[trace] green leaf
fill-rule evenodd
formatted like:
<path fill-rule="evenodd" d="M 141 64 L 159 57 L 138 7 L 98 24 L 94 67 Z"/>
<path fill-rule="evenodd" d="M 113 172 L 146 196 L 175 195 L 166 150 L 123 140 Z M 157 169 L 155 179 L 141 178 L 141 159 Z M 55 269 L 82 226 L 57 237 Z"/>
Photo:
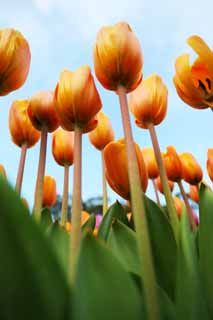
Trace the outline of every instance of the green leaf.
<path fill-rule="evenodd" d="M 124 269 L 117 259 L 101 239 L 96 238 L 89 234 L 87 234 L 83 240 L 77 265 L 76 285 L 73 292 L 73 320 L 93 320 L 97 319 L 106 320 L 119 320 L 117 319 L 128 320 L 132 319 L 137 320 L 144 319 L 139 291 L 131 277 Z"/>
<path fill-rule="evenodd" d="M 83 224 L 82 228 L 82 232 L 83 232 L 88 229 L 92 231 L 94 230 L 96 223 L 96 219 L 95 214 L 91 214 L 88 220 Z"/>
<path fill-rule="evenodd" d="M 206 298 L 208 303 L 209 313 L 213 319 L 213 305 L 212 301 L 213 293 L 213 192 L 210 191 L 209 188 L 202 184 L 200 189 L 199 200 L 200 223 L 199 228 L 199 233 L 198 238 L 199 246 L 200 266 L 202 275 L 202 279 L 205 289 L 206 294 Z"/>
<path fill-rule="evenodd" d="M 57 259 L 41 229 L 29 215 L 27 210 L 16 193 L 10 187 L 5 180 L 0 178 L 0 200 L 1 204 L 0 215 L 0 310 L 0 319 L 5 320 L 23 319 L 40 320 L 49 320 L 68 319 L 70 292 L 66 279 Z"/>
<path fill-rule="evenodd" d="M 177 247 L 175 239 L 172 228 L 164 212 L 160 208 L 157 204 L 150 199 L 148 197 L 144 196 L 147 215 L 147 219 L 148 223 L 150 238 L 152 248 L 154 264 L 158 283 L 167 293 L 174 301 L 175 290 L 176 274 L 176 270 L 177 256 L 176 258 L 177 251 Z"/>
<path fill-rule="evenodd" d="M 114 219 L 118 219 L 128 226 L 129 223 L 126 214 L 123 207 L 122 206 L 117 200 L 108 210 L 104 216 L 100 226 L 98 232 L 97 236 L 105 240 L 106 241 L 109 234 L 110 229 L 113 221 Z"/>
<path fill-rule="evenodd" d="M 189 224 L 187 215 L 185 209 L 182 213 L 181 223 L 180 238 L 180 242 L 178 247 L 177 272 L 176 302 L 177 312 L 177 318 L 183 320 L 209 320 L 206 301 L 204 299 L 204 294 L 200 277 L 198 262 L 197 252 L 195 242 L 195 238 L 191 231 Z"/>

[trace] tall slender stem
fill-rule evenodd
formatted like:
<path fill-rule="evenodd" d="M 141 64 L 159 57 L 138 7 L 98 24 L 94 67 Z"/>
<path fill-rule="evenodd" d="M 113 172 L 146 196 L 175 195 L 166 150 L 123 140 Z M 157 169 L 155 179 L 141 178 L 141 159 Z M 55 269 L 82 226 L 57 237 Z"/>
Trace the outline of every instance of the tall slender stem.
<path fill-rule="evenodd" d="M 156 320 L 160 318 L 159 309 L 158 296 L 156 288 L 155 272 L 154 272 L 152 255 L 149 234 L 146 216 L 145 207 L 138 166 L 135 149 L 134 145 L 129 113 L 127 99 L 124 87 L 119 87 L 117 91 L 119 98 L 124 132 L 126 144 L 127 157 L 128 163 L 128 173 L 130 186 L 131 196 L 131 206 L 135 224 L 137 241 L 140 263 L 141 261 L 141 275 L 143 280 L 145 299 L 147 310 L 148 318 L 151 320 Z"/>
<path fill-rule="evenodd" d="M 101 153 L 102 161 L 102 182 L 103 198 L 103 215 L 105 214 L 108 208 L 108 203 L 107 186 L 105 174 L 105 169 L 104 154 L 102 149 Z"/>
<path fill-rule="evenodd" d="M 37 177 L 36 186 L 35 190 L 34 203 L 33 214 L 38 221 L 40 220 L 41 216 L 42 203 L 43 191 L 44 179 L 46 160 L 47 138 L 47 136 L 48 132 L 46 128 L 43 128 L 41 132 L 40 150 L 39 161 Z"/>
<path fill-rule="evenodd" d="M 68 202 L 68 198 L 69 180 L 69 165 L 65 165 L 64 168 L 64 179 L 63 196 L 61 212 L 61 225 L 64 226 L 65 226 L 67 220 Z"/>
<path fill-rule="evenodd" d="M 72 231 L 70 234 L 70 282 L 73 286 L 75 276 L 76 266 L 78 251 L 80 245 L 81 235 L 81 205 L 82 207 L 81 198 L 81 181 L 82 175 L 81 171 L 82 153 L 82 133 L 81 129 L 77 126 L 75 126 L 74 137 L 74 171 L 73 188 L 72 211 L 71 224 L 72 222 Z"/>
<path fill-rule="evenodd" d="M 166 172 L 161 153 L 156 133 L 155 128 L 151 122 L 148 127 L 150 134 L 156 159 L 158 165 L 160 177 L 163 189 L 164 195 L 166 199 L 167 206 L 169 215 L 173 229 L 176 240 L 177 242 L 178 240 L 178 219 L 175 208 L 174 203 L 169 185 L 167 177 Z"/>
<path fill-rule="evenodd" d="M 195 222 L 193 215 L 192 209 L 189 203 L 188 198 L 186 194 L 181 180 L 178 183 L 179 188 L 185 204 L 187 211 L 190 224 L 193 231 L 196 229 L 196 225 Z"/>
<path fill-rule="evenodd" d="M 16 185 L 15 187 L 18 194 L 21 194 L 21 190 L 22 186 L 23 176 L 25 164 L 27 148 L 27 143 L 23 143 L 21 149 L 21 154 L 19 164 L 17 176 L 16 181 Z"/>
<path fill-rule="evenodd" d="M 155 179 L 152 179 L 153 187 L 155 193 L 156 199 L 158 206 L 162 206 L 161 205 L 158 192 L 155 181 L 153 180 Z"/>

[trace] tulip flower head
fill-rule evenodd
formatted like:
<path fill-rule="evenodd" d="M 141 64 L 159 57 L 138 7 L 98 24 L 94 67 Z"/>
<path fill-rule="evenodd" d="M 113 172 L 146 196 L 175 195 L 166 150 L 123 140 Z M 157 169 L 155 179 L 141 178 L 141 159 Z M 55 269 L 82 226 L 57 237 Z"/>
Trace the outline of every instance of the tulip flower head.
<path fill-rule="evenodd" d="M 199 201 L 199 195 L 197 186 L 193 185 L 190 185 L 189 193 L 189 197 L 195 202 L 198 203 Z"/>
<path fill-rule="evenodd" d="M 212 182 L 213 182 L 213 149 L 211 148 L 212 149 L 208 149 L 207 158 L 208 156 L 207 161 L 207 168 L 208 174 Z"/>
<path fill-rule="evenodd" d="M 178 218 L 180 219 L 182 211 L 184 207 L 184 202 L 178 197 L 173 197 L 174 203 Z"/>
<path fill-rule="evenodd" d="M 174 147 L 172 146 L 168 146 L 167 148 L 167 152 L 162 154 L 165 167 L 168 179 L 172 181 L 177 182 L 181 180 L 182 176 L 182 164 L 180 159 Z"/>
<path fill-rule="evenodd" d="M 97 126 L 94 130 L 89 133 L 89 137 L 90 141 L 95 148 L 101 151 L 102 150 L 103 150 L 108 143 L 114 140 L 114 132 L 111 125 L 109 118 L 102 112 L 99 112 L 97 116 L 98 122 Z"/>
<path fill-rule="evenodd" d="M 183 153 L 179 155 L 182 163 L 182 178 L 187 182 L 190 184 L 195 185 L 199 183 L 202 179 L 203 175 L 202 170 L 200 166 L 194 157 L 191 153 Z"/>
<path fill-rule="evenodd" d="M 162 183 L 160 177 L 160 175 L 156 180 L 155 178 L 155 182 L 158 189 L 162 194 L 164 194 L 163 189 Z M 172 192 L 174 188 L 174 182 L 169 180 L 168 179 L 170 189 L 171 191 Z"/>
<path fill-rule="evenodd" d="M 21 33 L 13 29 L 0 29 L 0 91 L 0 97 L 8 94 L 12 91 L 19 89 L 24 83 L 28 75 L 30 64 L 31 58 L 30 49 L 28 43 Z"/>
<path fill-rule="evenodd" d="M 104 152 L 104 156 L 106 171 L 106 178 L 111 188 L 118 194 L 126 200 L 130 200 L 130 190 L 128 174 L 126 148 L 124 139 L 122 139 L 114 142 L 111 142 L 105 147 Z M 135 148 L 137 160 L 139 168 L 140 177 L 142 189 L 145 193 L 147 187 L 148 181 L 148 177 L 145 164 L 139 147 L 135 142 Z"/>
<path fill-rule="evenodd" d="M 0 166 L 0 176 L 4 177 L 4 178 L 8 177 L 6 175 L 6 171 L 3 165 L 1 163 Z"/>
<path fill-rule="evenodd" d="M 57 113 L 55 109 L 55 103 L 54 96 L 52 91 L 40 91 L 32 96 L 29 101 L 28 112 L 29 117 L 33 125 L 36 129 L 41 131 L 44 128 L 46 128 L 48 132 L 52 132 L 56 130 L 58 128 L 59 124 L 59 119 Z"/>
<path fill-rule="evenodd" d="M 146 148 L 144 148 L 140 151 L 142 151 L 142 155 L 145 163 L 148 174 L 148 176 L 150 179 L 154 179 L 158 177 L 159 176 L 159 172 L 155 156 L 154 151 L 152 148 L 148 147 Z"/>
<path fill-rule="evenodd" d="M 178 57 L 175 64 L 176 73 L 173 79 L 176 90 L 179 96 L 185 103 L 194 108 L 198 109 L 213 108 L 213 52 L 201 38 L 197 36 L 191 36 L 187 42 L 198 55 L 198 57 L 192 65 L 190 65 L 189 58 L 189 54 L 184 54 Z"/>
<path fill-rule="evenodd" d="M 53 133 L 52 140 L 52 152 L 55 160 L 59 165 L 63 166 L 67 165 L 69 166 L 73 164 L 74 143 L 74 133 L 61 129 L 63 128 L 59 128 Z"/>
<path fill-rule="evenodd" d="M 43 207 L 52 207 L 56 202 L 57 195 L 56 194 L 56 182 L 54 178 L 50 176 L 45 176 L 44 179 L 43 197 L 42 204 Z"/>
<path fill-rule="evenodd" d="M 29 101 L 27 100 L 15 100 L 12 104 L 9 114 L 9 127 L 11 136 L 13 141 L 16 145 L 20 147 L 24 144 L 27 144 L 28 149 L 29 148 L 33 146 L 37 143 L 40 138 L 40 132 L 36 129 L 35 129 L 30 120 L 27 110 L 29 105 Z"/>
<path fill-rule="evenodd" d="M 74 72 L 69 71 L 65 70 L 61 72 L 59 81 L 56 87 L 55 92 L 56 109 L 61 121 L 61 125 L 65 130 L 72 131 L 74 130 L 75 125 L 79 126 L 82 130 L 87 132 L 94 129 L 97 124 L 97 119 L 94 118 L 102 106 L 102 103 L 98 92 L 96 88 L 94 80 L 89 67 L 87 66 L 82 66 Z M 93 125 L 95 120 L 95 126 Z"/>

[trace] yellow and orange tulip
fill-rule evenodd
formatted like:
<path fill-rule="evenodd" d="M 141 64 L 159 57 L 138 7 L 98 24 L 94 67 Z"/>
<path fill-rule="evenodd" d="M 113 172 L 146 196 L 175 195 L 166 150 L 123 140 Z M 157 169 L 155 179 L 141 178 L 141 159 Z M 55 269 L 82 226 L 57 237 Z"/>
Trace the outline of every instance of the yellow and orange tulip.
<path fill-rule="evenodd" d="M 83 223 L 87 223 L 85 222 L 89 219 L 90 215 L 89 213 L 85 211 L 81 211 L 81 226 L 85 224 Z M 66 222 L 65 228 L 67 232 L 70 232 L 72 229 L 72 224 L 70 222 Z"/>
<path fill-rule="evenodd" d="M 190 185 L 189 193 L 189 197 L 195 202 L 198 203 L 199 201 L 199 195 L 197 186 L 193 185 Z"/>
<path fill-rule="evenodd" d="M 59 128 L 53 133 L 52 140 L 52 152 L 55 160 L 59 165 L 63 166 L 67 165 L 69 166 L 73 164 L 74 150 L 74 133 L 61 129 L 63 128 Z"/>
<path fill-rule="evenodd" d="M 180 219 L 182 211 L 184 206 L 184 202 L 178 197 L 173 197 L 173 199 L 174 203 L 178 218 Z"/>
<path fill-rule="evenodd" d="M 161 182 L 160 175 L 156 180 L 155 178 L 155 182 L 158 190 L 163 194 L 164 194 L 163 189 L 163 187 Z M 168 179 L 169 187 L 171 191 L 172 192 L 174 188 L 174 182 L 169 180 Z"/>
<path fill-rule="evenodd" d="M 42 206 L 45 207 L 51 207 L 55 204 L 57 199 L 56 188 L 56 182 L 54 178 L 50 176 L 45 176 L 44 179 L 43 195 Z"/>
<path fill-rule="evenodd" d="M 179 155 L 181 156 L 180 157 L 182 165 L 182 178 L 187 182 L 192 185 L 195 185 L 199 183 L 202 179 L 203 175 L 202 170 L 200 166 L 197 161 L 191 153 L 183 153 Z"/>
<path fill-rule="evenodd" d="M 167 152 L 162 154 L 165 167 L 167 176 L 169 180 L 176 182 L 180 181 L 182 178 L 182 164 L 180 159 L 174 147 L 172 146 L 168 146 L 167 148 Z"/>
<path fill-rule="evenodd" d="M 146 147 L 148 148 L 144 148 L 140 151 L 142 151 L 143 158 L 145 163 L 148 175 L 148 176 L 150 179 L 154 179 L 158 177 L 159 176 L 159 172 L 155 156 L 154 151 L 151 147 Z"/>
<path fill-rule="evenodd" d="M 213 150 L 211 147 L 209 150 L 208 148 L 207 159 L 207 169 L 209 177 L 213 183 Z"/>
<path fill-rule="evenodd" d="M 94 46 L 94 62 L 95 72 L 98 79 L 103 86 L 104 87 L 109 90 L 117 91 L 119 86 L 123 86 L 127 92 L 130 92 L 136 88 L 141 81 L 142 77 L 143 58 L 140 44 L 138 40 L 130 27 L 127 23 L 123 22 L 114 25 L 101 28 L 97 35 L 96 42 Z"/>
<path fill-rule="evenodd" d="M 24 83 L 28 75 L 30 64 L 31 58 L 30 49 L 28 43 L 21 33 L 13 29 L 1 29 L 0 32 L 0 93 L 0 97 L 8 94 L 12 91 L 16 90 L 21 87 Z"/>
<path fill-rule="evenodd" d="M 8 177 L 6 175 L 6 171 L 3 165 L 1 163 L 0 166 L 0 176 L 3 176 L 4 178 Z"/>

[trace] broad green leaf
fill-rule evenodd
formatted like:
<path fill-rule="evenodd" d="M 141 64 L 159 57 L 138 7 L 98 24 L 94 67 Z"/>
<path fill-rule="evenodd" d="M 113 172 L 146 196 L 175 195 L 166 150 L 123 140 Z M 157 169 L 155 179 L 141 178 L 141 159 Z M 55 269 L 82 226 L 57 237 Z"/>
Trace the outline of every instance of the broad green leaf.
<path fill-rule="evenodd" d="M 111 206 L 108 210 L 104 216 L 98 231 L 98 236 L 106 241 L 111 227 L 112 223 L 114 219 L 118 219 L 128 226 L 129 223 L 126 214 L 123 207 L 122 206 L 117 200 L 116 203 Z"/>
<path fill-rule="evenodd" d="M 70 293 L 65 276 L 55 255 L 47 239 L 37 224 L 29 215 L 27 210 L 16 193 L 10 187 L 7 182 L 0 178 L 0 261 L 0 320 L 28 319 L 35 320 L 48 320 L 71 319 L 68 317 Z"/>
<path fill-rule="evenodd" d="M 213 193 L 203 183 L 200 189 L 199 202 L 200 221 L 198 238 L 199 246 L 199 259 L 202 277 L 202 279 L 205 289 L 206 294 L 206 298 L 208 302 L 208 308 L 212 319 L 213 317 Z"/>
<path fill-rule="evenodd" d="M 82 231 L 84 231 L 88 229 L 92 231 L 93 230 L 94 230 L 96 223 L 96 218 L 94 214 L 91 214 L 88 220 L 84 223 L 82 227 Z"/>
<path fill-rule="evenodd" d="M 143 315 L 141 299 L 138 289 L 131 277 L 125 270 L 118 260 L 102 240 L 87 234 L 83 239 L 78 261 L 77 265 L 76 284 L 73 293 L 73 320 L 119 320 L 117 319 L 128 320 L 132 319 L 137 320 L 144 319 Z"/>
<path fill-rule="evenodd" d="M 208 314 L 206 301 L 205 301 L 203 289 L 199 271 L 198 262 L 197 252 L 195 242 L 195 238 L 191 231 L 188 220 L 185 210 L 182 213 L 181 223 L 180 238 L 180 242 L 178 247 L 177 266 L 177 275 L 176 294 L 176 298 L 177 318 L 183 320 L 209 320 Z"/>
<path fill-rule="evenodd" d="M 165 214 L 159 207 L 156 203 L 149 199 L 148 197 L 144 196 L 149 230 L 151 244 L 152 248 L 154 264 L 158 283 L 167 293 L 174 301 L 175 286 L 176 276 L 176 265 L 177 261 L 176 257 L 177 251 L 177 247 L 172 228 Z"/>

